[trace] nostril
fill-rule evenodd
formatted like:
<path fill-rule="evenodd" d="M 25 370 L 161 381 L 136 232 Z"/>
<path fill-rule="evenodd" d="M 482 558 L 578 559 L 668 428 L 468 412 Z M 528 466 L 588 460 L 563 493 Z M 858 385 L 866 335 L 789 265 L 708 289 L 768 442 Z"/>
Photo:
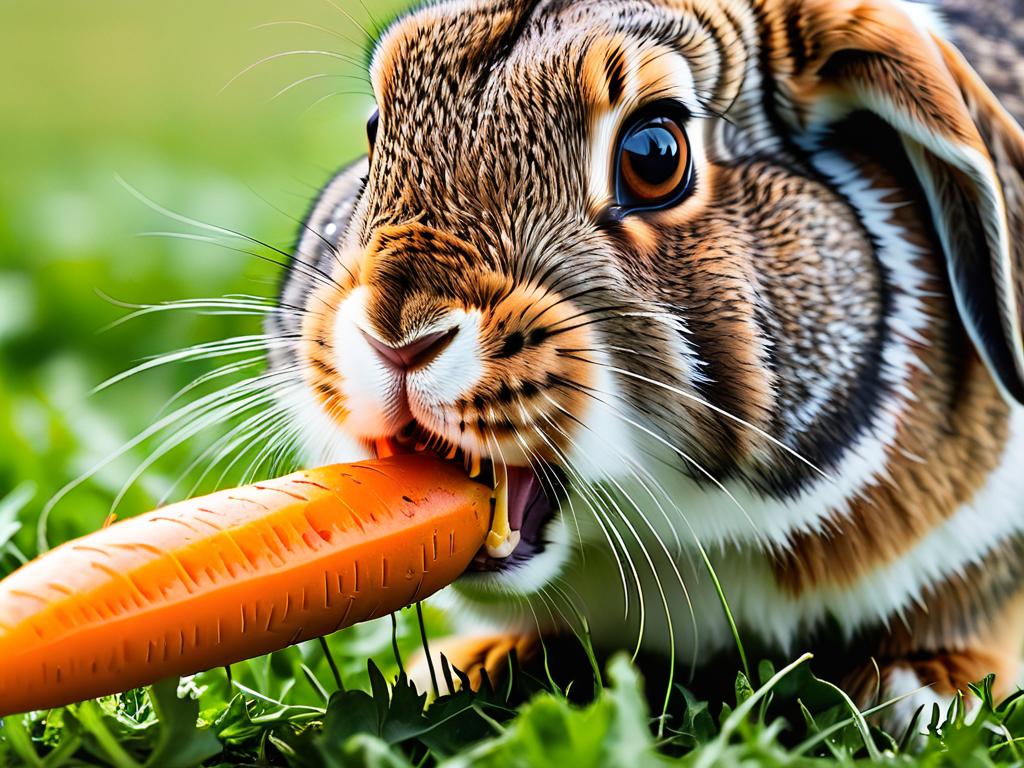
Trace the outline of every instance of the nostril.
<path fill-rule="evenodd" d="M 388 345 L 364 331 L 363 334 L 369 345 L 386 364 L 404 371 L 409 371 L 424 367 L 434 360 L 449 344 L 458 332 L 458 326 L 448 330 L 429 333 L 398 347 Z"/>

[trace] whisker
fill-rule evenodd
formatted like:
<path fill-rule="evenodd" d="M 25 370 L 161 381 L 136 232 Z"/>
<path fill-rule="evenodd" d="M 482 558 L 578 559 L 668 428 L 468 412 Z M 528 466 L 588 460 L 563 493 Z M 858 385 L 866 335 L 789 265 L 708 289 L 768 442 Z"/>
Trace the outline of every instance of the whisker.
<path fill-rule="evenodd" d="M 200 376 L 174 393 L 158 411 L 156 415 L 159 416 L 166 412 L 168 408 L 187 394 L 192 391 L 215 379 L 234 374 L 261 364 L 265 362 L 265 357 L 261 355 L 241 361 L 226 364 Z"/>
<path fill-rule="evenodd" d="M 261 30 L 267 28 L 283 26 L 297 26 L 311 29 L 328 34 L 348 43 L 358 49 L 361 53 L 365 54 L 367 50 L 362 44 L 342 33 L 327 27 L 304 21 L 296 20 L 278 20 L 259 24 L 254 26 L 252 30 Z"/>
<path fill-rule="evenodd" d="M 608 370 L 621 375 L 636 379 L 673 393 L 709 409 L 729 420 L 751 430 L 772 444 L 786 452 L 806 465 L 827 480 L 834 482 L 834 478 L 816 465 L 812 461 L 764 430 L 749 422 L 700 397 L 680 388 L 611 364 L 571 355 L 564 355 L 565 357 L 589 364 L 600 365 Z"/>
<path fill-rule="evenodd" d="M 620 483 L 612 475 L 598 470 L 603 476 L 606 482 L 611 483 L 626 500 L 639 516 L 653 536 L 674 574 L 686 601 L 690 616 L 694 637 L 694 648 L 696 653 L 699 629 L 693 605 L 688 590 L 674 558 L 658 532 L 640 506 Z M 616 507 L 644 555 L 647 561 L 657 585 L 663 606 L 670 637 L 671 651 L 671 668 L 670 679 L 664 703 L 663 718 L 667 709 L 672 686 L 672 677 L 675 661 L 675 635 L 671 612 L 668 606 L 667 596 L 661 582 L 660 576 L 646 547 L 638 533 L 616 504 Z M 618 458 L 629 468 L 635 463 L 626 456 L 595 430 L 585 427 L 595 436 Z M 634 472 L 634 478 L 660 509 L 674 535 L 675 530 L 663 508 L 646 485 Z M 567 439 L 578 446 L 578 442 L 570 435 L 556 426 Z M 566 413 L 565 409 L 552 401 L 553 405 Z"/>
<path fill-rule="evenodd" d="M 310 226 L 306 220 L 295 217 L 275 204 L 255 190 L 250 187 L 251 192 L 271 208 L 305 231 L 315 236 L 331 254 L 335 263 L 344 270 L 350 280 L 354 283 L 358 282 L 355 276 L 342 259 L 337 245 L 329 240 L 320 232 Z M 297 259 L 293 258 L 293 261 L 302 259 L 305 263 L 308 254 L 296 253 Z"/>
<path fill-rule="evenodd" d="M 598 502 L 590 505 L 596 520 L 604 520 L 613 537 L 617 541 L 632 577 L 636 589 L 639 623 L 637 644 L 633 656 L 634 660 L 639 654 L 646 624 L 646 607 L 644 603 L 641 580 L 624 541 L 621 535 L 604 506 L 599 502 L 606 501 L 621 516 L 621 510 L 612 498 L 601 488 L 586 482 L 569 460 L 566 454 L 558 446 L 553 446 L 559 456 L 564 470 L 574 478 L 574 487 L 577 492 Z M 628 618 L 628 589 L 624 589 L 624 596 L 627 601 L 625 618 Z"/>
<path fill-rule="evenodd" d="M 289 257 L 290 261 L 286 262 L 279 261 L 254 251 L 230 245 L 221 241 L 214 237 L 192 233 L 186 233 L 170 231 L 150 231 L 138 233 L 138 237 L 157 237 L 192 241 L 215 245 L 226 250 L 255 258 L 278 267 L 286 272 L 295 271 L 308 277 L 321 285 L 332 288 L 338 287 L 337 282 L 326 273 L 311 265 L 305 259 Z M 263 244 L 267 247 L 281 253 L 286 253 L 272 246 Z M 233 235 L 237 237 L 252 240 L 249 236 L 239 235 Z"/>
<path fill-rule="evenodd" d="M 180 223 L 218 234 L 241 239 L 275 252 L 286 260 L 283 264 L 262 255 L 250 254 L 286 269 L 295 269 L 299 264 L 305 269 L 308 276 L 318 275 L 330 286 L 338 286 L 332 277 L 303 259 L 294 259 L 295 254 L 272 245 L 262 240 L 235 230 L 199 220 L 174 211 L 154 201 L 135 188 L 119 175 L 114 177 L 122 187 L 143 204 L 155 212 Z M 164 234 L 168 236 L 182 236 L 186 234 L 169 232 Z M 190 239 L 198 239 L 202 236 L 194 235 Z"/>
<path fill-rule="evenodd" d="M 333 98 L 345 96 L 369 95 L 359 91 L 334 91 L 320 97 L 313 102 L 300 113 L 300 115 L 306 115 L 321 104 Z"/>
<path fill-rule="evenodd" d="M 554 377 L 560 385 L 569 388 L 591 398 L 605 406 L 611 413 L 624 422 L 648 435 L 678 455 L 712 483 L 741 511 L 753 530 L 757 532 L 757 526 L 745 508 L 728 488 L 698 461 L 670 441 L 646 427 L 624 415 L 619 409 L 597 396 L 597 394 L 609 395 L 586 385 L 572 383 L 560 377 Z M 545 394 L 546 398 L 559 407 L 555 401 Z"/>
<path fill-rule="evenodd" d="M 260 301 L 254 300 L 243 300 L 227 296 L 223 297 L 167 301 L 149 305 L 130 304 L 113 298 L 97 290 L 98 295 L 106 301 L 116 306 L 133 311 L 101 328 L 97 333 L 104 333 L 134 320 L 151 314 L 171 311 L 226 310 L 222 312 L 197 312 L 201 314 L 252 316 L 267 315 L 300 316 L 307 314 L 306 310 L 284 304 L 278 304 L 268 299 Z"/>
<path fill-rule="evenodd" d="M 694 640 L 693 666 L 696 666 L 696 654 L 699 643 L 699 628 L 690 594 L 674 558 L 657 530 L 636 500 L 616 478 L 607 472 L 601 472 L 606 482 L 611 483 L 637 514 L 650 532 L 672 570 L 686 602 L 691 620 Z M 659 736 L 662 734 L 672 691 L 675 666 L 675 631 L 672 613 L 669 607 L 668 599 L 658 571 L 649 552 L 641 537 L 627 517 L 623 514 L 623 520 L 629 529 L 646 559 L 659 592 L 669 634 L 670 656 L 670 671 L 664 699 Z M 627 466 L 635 480 L 660 510 L 674 536 L 676 532 L 667 514 L 654 494 L 632 468 L 635 462 L 620 451 L 602 435 L 587 427 L 588 431 L 600 440 L 608 450 Z M 553 405 L 565 412 L 565 409 L 552 401 Z M 570 435 L 566 434 L 567 439 L 575 441 Z"/>
<path fill-rule="evenodd" d="M 193 361 L 242 354 L 254 351 L 262 351 L 289 347 L 299 335 L 274 336 L 258 335 L 236 337 L 228 340 L 203 343 L 152 358 L 110 378 L 93 388 L 89 394 L 97 394 L 120 382 L 144 372 L 176 362 Z"/>
<path fill-rule="evenodd" d="M 200 453 L 185 469 L 164 493 L 158 502 L 158 506 L 164 505 L 181 482 L 213 454 L 217 454 L 208 464 L 206 468 L 193 485 L 188 495 L 192 497 L 212 469 L 241 445 L 253 446 L 264 422 L 284 413 L 284 410 L 279 407 L 260 411 L 233 427 Z"/>
<path fill-rule="evenodd" d="M 363 33 L 369 43 L 374 44 L 377 36 L 371 33 L 348 11 L 343 7 L 339 5 L 332 0 L 324 0 L 331 6 L 345 17 L 357 28 Z"/>
<path fill-rule="evenodd" d="M 249 394 L 237 400 L 222 403 L 184 424 L 148 455 L 128 477 L 111 504 L 110 511 L 115 511 L 131 487 L 140 476 L 160 458 L 196 434 L 222 422 L 224 418 L 237 416 L 252 408 L 273 400 L 277 393 L 266 391 L 259 391 L 254 394 Z"/>
<path fill-rule="evenodd" d="M 306 83 L 325 78 L 334 79 L 351 79 L 369 83 L 367 78 L 355 75 L 323 73 L 316 73 L 298 79 L 283 87 L 279 90 L 271 97 L 270 101 L 276 100 L 292 90 Z"/>
<path fill-rule="evenodd" d="M 704 547 L 686 516 L 681 514 L 681 518 L 689 530 L 693 541 L 699 553 L 719 597 L 719 601 L 735 641 L 744 669 L 747 669 L 746 653 L 741 640 L 739 630 L 734 617 L 725 596 L 716 572 Z M 667 500 L 677 511 L 679 508 L 663 488 L 659 488 Z M 696 663 L 696 657 L 694 657 L 691 669 L 691 675 Z M 565 409 L 555 404 L 559 408 L 567 415 L 572 416 Z"/>
<path fill-rule="evenodd" d="M 253 379 L 237 382 L 219 390 L 203 396 L 162 417 L 85 471 L 61 487 L 43 507 L 37 522 L 37 547 L 41 553 L 49 550 L 46 534 L 49 515 L 58 503 L 85 481 L 154 435 L 186 418 L 191 418 L 224 403 L 225 398 L 245 395 L 245 389 L 262 388 L 268 386 L 262 381 L 273 374 L 265 374 Z"/>
<path fill-rule="evenodd" d="M 548 437 L 541 428 L 532 422 L 533 428 L 542 441 L 546 443 L 549 449 L 559 461 L 570 478 L 575 478 L 579 486 L 574 486 L 581 499 L 589 508 L 602 533 L 606 540 L 613 555 L 619 573 L 623 591 L 624 607 L 624 618 L 628 618 L 630 602 L 628 585 L 624 567 L 611 536 L 597 512 L 587 486 L 578 475 L 573 472 L 568 458 Z M 551 421 L 542 413 L 538 412 L 539 416 L 551 425 Z"/>
<path fill-rule="evenodd" d="M 218 90 L 217 95 L 221 95 L 236 81 L 257 67 L 275 60 L 290 57 L 307 55 L 312 56 L 316 55 L 334 59 L 363 68 L 363 63 L 356 58 L 340 53 L 315 49 L 296 50 L 284 51 L 269 55 L 247 66 L 231 78 Z"/>
<path fill-rule="evenodd" d="M 243 484 L 248 484 L 254 481 L 259 473 L 261 467 L 266 463 L 268 470 L 273 470 L 277 461 L 281 460 L 296 432 L 301 428 L 297 425 L 279 421 L 276 427 L 264 440 L 264 446 L 252 461 L 243 476 Z"/>

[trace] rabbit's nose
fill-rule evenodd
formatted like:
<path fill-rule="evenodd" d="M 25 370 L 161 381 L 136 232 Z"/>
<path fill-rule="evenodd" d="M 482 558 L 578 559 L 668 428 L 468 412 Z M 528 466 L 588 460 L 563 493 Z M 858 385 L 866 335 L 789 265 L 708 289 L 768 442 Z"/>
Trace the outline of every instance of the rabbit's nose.
<path fill-rule="evenodd" d="M 391 346 L 363 331 L 363 335 L 369 345 L 384 363 L 400 371 L 412 371 L 429 365 L 451 342 L 458 332 L 458 326 L 447 330 L 434 332 L 422 335 L 400 346 Z"/>

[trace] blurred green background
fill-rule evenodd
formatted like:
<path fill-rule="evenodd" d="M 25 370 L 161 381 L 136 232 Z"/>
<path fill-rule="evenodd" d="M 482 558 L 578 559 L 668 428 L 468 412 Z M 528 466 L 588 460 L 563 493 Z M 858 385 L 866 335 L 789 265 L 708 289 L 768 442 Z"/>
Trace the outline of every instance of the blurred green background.
<path fill-rule="evenodd" d="M 363 151 L 372 98 L 364 76 L 371 36 L 408 2 L 404 0 L 183 0 L 167 3 L 130 0 L 0 0 L 0 577 L 37 552 L 37 519 L 53 494 L 148 427 L 174 393 L 226 360 L 205 360 L 160 367 L 93 395 L 95 386 L 151 355 L 260 330 L 260 318 L 164 312 L 102 330 L 128 312 L 100 294 L 138 305 L 238 293 L 274 296 L 280 270 L 252 256 L 194 241 L 139 236 L 154 229 L 203 234 L 157 213 L 131 194 L 117 178 L 168 209 L 289 249 L 308 204 L 333 171 Z M 330 636 L 330 657 L 315 640 L 231 667 L 232 679 L 216 668 L 182 684 L 199 697 L 158 723 L 148 699 L 139 692 L 5 721 L 0 729 L 0 766 L 78 764 L 138 765 L 146 757 L 185 766 L 209 758 L 226 764 L 298 764 L 291 751 L 319 739 L 322 755 L 339 756 L 345 743 L 372 751 L 378 765 L 404 764 L 380 740 L 355 742 L 378 725 L 373 709 L 389 705 L 381 677 L 371 700 L 338 696 L 325 703 L 341 679 L 349 690 L 368 687 L 366 657 L 373 657 L 390 680 L 397 671 L 387 618 Z M 458 765 L 584 764 L 602 754 L 606 765 L 649 765 L 654 745 L 636 679 L 622 663 L 612 677 L 620 683 L 588 710 L 570 709 L 560 691 L 538 698 L 514 724 L 512 709 L 455 699 L 435 711 L 426 743 L 438 756 L 468 748 Z M 124 482 L 161 442 L 159 438 L 142 443 L 81 484 L 54 508 L 47 528 L 50 545 L 93 530 L 102 524 Z M 804 758 L 779 752 L 775 743 L 782 721 L 739 728 L 742 742 L 727 760 L 707 705 L 688 698 L 673 751 L 708 745 L 693 758 L 734 765 L 793 765 Z M 1020 733 L 1018 722 L 979 720 L 974 730 L 950 729 L 948 743 L 932 737 L 928 765 L 990 765 L 990 754 L 1019 758 L 1015 739 L 993 745 L 1000 733 Z M 217 434 L 206 431 L 146 469 L 117 510 L 123 517 L 151 508 Z M 393 730 L 424 729 L 419 707 L 406 700 L 381 719 Z M 405 658 L 421 642 L 413 611 L 400 616 L 396 640 Z M 827 748 L 846 765 L 862 747 L 851 725 Z M 817 734 L 847 714 L 840 703 L 807 731 Z M 432 638 L 445 629 L 444 618 L 431 611 L 427 621 Z M 263 58 L 290 51 L 328 51 L 276 57 L 236 76 Z M 324 720 L 323 738 L 305 725 Z M 751 695 L 745 676 L 736 697 Z M 163 702 L 176 701 L 172 684 Z"/>
<path fill-rule="evenodd" d="M 145 428 L 175 391 L 226 360 L 176 364 L 151 371 L 94 395 L 90 389 L 147 356 L 242 333 L 259 333 L 260 318 L 160 313 L 100 332 L 127 312 L 99 294 L 138 304 L 236 293 L 272 295 L 281 270 L 250 256 L 200 242 L 139 236 L 154 229 L 202 233 L 161 216 L 132 196 L 117 180 L 118 176 L 149 198 L 173 210 L 289 248 L 310 200 L 332 171 L 364 150 L 364 123 L 373 105 L 364 69 L 371 35 L 405 4 L 396 0 L 303 0 L 287 3 L 264 0 L 186 0 L 169 4 L 127 0 L 4 0 L 0 12 L 0 473 L 0 499 L 18 489 L 18 499 L 30 498 L 17 516 L 23 525 L 12 541 L 23 555 L 35 553 L 35 517 L 52 494 Z M 53 543 L 101 525 L 121 484 L 158 443 L 150 440 L 86 482 L 55 508 L 48 528 Z M 136 514 L 158 499 L 195 455 L 216 437 L 206 432 L 146 471 L 119 508 L 120 515 Z M 293 50 L 321 50 L 355 59 L 304 53 L 274 58 L 232 78 L 262 58 Z M 18 556 L 8 547 L 3 569 L 10 570 Z M 278 95 L 281 90 L 303 78 L 311 78 Z"/>

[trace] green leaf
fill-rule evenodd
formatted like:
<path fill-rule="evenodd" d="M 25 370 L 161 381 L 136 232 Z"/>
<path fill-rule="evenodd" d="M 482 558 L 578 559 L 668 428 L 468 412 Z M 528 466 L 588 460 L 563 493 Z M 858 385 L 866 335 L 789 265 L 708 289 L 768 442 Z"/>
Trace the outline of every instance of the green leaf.
<path fill-rule="evenodd" d="M 608 667 L 608 675 L 612 686 L 606 698 L 612 703 L 613 713 L 603 751 L 603 758 L 606 765 L 640 766 L 651 763 L 654 755 L 652 734 L 648 724 L 648 710 L 643 695 L 640 677 L 625 655 L 619 655 L 612 659 Z"/>
<path fill-rule="evenodd" d="M 97 700 L 83 702 L 68 710 L 74 712 L 74 716 L 82 727 L 83 733 L 92 739 L 90 745 L 87 741 L 87 746 L 107 763 L 115 768 L 139 768 L 139 764 L 127 751 L 118 735 L 111 730 L 111 725 L 118 728 L 119 724 L 115 718 L 109 716 Z"/>
<path fill-rule="evenodd" d="M 367 692 L 359 690 L 338 691 L 332 695 L 328 705 L 321 736 L 317 741 L 318 747 L 325 756 L 338 752 L 351 737 L 365 733 L 379 738 L 381 729 L 380 713 L 378 705 Z"/>
<path fill-rule="evenodd" d="M 34 767 L 43 766 L 43 762 L 32 743 L 29 733 L 25 726 L 25 716 L 9 716 L 1 720 L 3 728 L 0 732 L 17 756 L 25 765 Z"/>
<path fill-rule="evenodd" d="M 178 698 L 178 679 L 168 678 L 152 686 L 149 690 L 149 695 L 159 723 L 156 746 L 146 763 L 147 768 L 188 768 L 199 765 L 209 758 L 221 752 L 223 747 L 211 728 L 198 728 L 199 702 L 191 697 Z"/>
<path fill-rule="evenodd" d="M 348 768 L 413 768 L 413 764 L 399 753 L 395 752 L 387 742 L 366 734 L 362 734 L 353 737 L 345 744 L 341 752 L 327 761 L 328 766 L 336 766 Z"/>
<path fill-rule="evenodd" d="M 0 548 L 4 548 L 21 528 L 22 524 L 17 518 L 18 513 L 28 504 L 35 494 L 35 486 L 30 483 L 23 483 L 0 500 Z"/>
<path fill-rule="evenodd" d="M 664 764 L 656 753 L 639 677 L 625 657 L 616 657 L 609 666 L 610 689 L 602 689 L 597 700 L 585 707 L 577 707 L 559 696 L 548 693 L 539 695 L 522 708 L 519 715 L 502 734 L 442 763 L 443 768 L 516 768 L 523 766 L 542 768 L 566 768 L 570 766 L 597 766 L 642 768 Z"/>
<path fill-rule="evenodd" d="M 423 713 L 427 695 L 418 693 L 415 687 L 403 673 L 399 677 L 392 689 L 390 701 L 386 717 L 381 729 L 381 735 L 387 743 L 394 744 L 407 740 L 422 732 L 426 724 Z"/>
<path fill-rule="evenodd" d="M 742 671 L 737 674 L 734 686 L 737 707 L 742 704 L 754 694 L 754 690 L 747 676 Z"/>

